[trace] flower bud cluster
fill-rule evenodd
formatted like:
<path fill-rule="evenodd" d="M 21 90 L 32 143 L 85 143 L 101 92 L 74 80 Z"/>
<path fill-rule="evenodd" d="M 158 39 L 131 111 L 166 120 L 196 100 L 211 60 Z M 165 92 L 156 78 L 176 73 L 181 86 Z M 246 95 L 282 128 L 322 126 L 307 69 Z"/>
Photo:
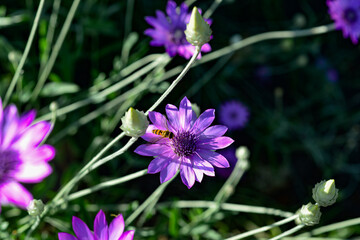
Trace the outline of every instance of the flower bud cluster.
<path fill-rule="evenodd" d="M 312 196 L 316 203 L 316 204 L 309 203 L 306 205 L 304 205 L 297 211 L 298 217 L 295 221 L 298 224 L 303 224 L 307 226 L 311 226 L 319 223 L 321 215 L 320 207 L 326 207 L 332 205 L 336 200 L 338 196 L 338 189 L 335 188 L 335 183 L 334 179 L 327 180 L 329 181 L 324 180 L 316 184 L 312 191 L 313 195 Z"/>

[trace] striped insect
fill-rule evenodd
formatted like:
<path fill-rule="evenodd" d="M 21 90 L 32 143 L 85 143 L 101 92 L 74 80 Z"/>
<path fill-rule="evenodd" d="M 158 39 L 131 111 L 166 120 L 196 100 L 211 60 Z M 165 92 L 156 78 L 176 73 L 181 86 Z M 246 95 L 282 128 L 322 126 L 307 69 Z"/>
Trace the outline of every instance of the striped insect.
<path fill-rule="evenodd" d="M 164 138 L 167 138 L 172 139 L 174 136 L 174 134 L 168 130 L 153 129 L 152 132 L 152 133 L 160 136 Z"/>

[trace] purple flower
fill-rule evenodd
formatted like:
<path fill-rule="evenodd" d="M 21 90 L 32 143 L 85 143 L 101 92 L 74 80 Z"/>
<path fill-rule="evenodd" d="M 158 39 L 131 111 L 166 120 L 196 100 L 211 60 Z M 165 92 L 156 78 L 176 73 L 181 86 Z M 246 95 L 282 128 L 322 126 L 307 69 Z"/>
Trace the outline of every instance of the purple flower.
<path fill-rule="evenodd" d="M 148 167 L 148 173 L 153 174 L 160 172 L 160 182 L 163 183 L 171 179 L 180 168 L 181 181 L 189 188 L 193 187 L 195 180 L 201 182 L 203 178 L 203 174 L 210 176 L 215 176 L 214 167 L 225 168 L 229 167 L 229 163 L 225 157 L 213 150 L 225 148 L 233 142 L 231 138 L 223 136 L 227 130 L 227 126 L 217 125 L 209 127 L 215 118 L 215 109 L 208 109 L 197 118 L 195 112 L 192 110 L 190 101 L 185 96 L 180 104 L 179 111 L 175 105 L 168 104 L 166 107 L 166 113 L 168 118 L 157 112 L 149 112 L 149 118 L 153 124 L 149 125 L 146 133 L 141 137 L 151 144 L 140 145 L 134 152 L 144 156 L 157 156 L 150 163 Z M 174 136 L 164 137 L 155 134 L 156 130 L 169 131 Z"/>
<path fill-rule="evenodd" d="M 17 108 L 13 105 L 8 106 L 3 111 L 1 99 L 0 100 L 0 201 L 1 205 L 9 204 L 13 204 L 25 209 L 33 198 L 30 192 L 22 186 L 19 182 L 28 183 L 36 183 L 41 181 L 51 173 L 52 169 L 48 163 L 55 155 L 55 151 L 53 147 L 49 145 L 39 145 L 51 130 L 51 123 L 43 121 L 33 124 L 32 123 L 36 115 L 34 109 L 23 115 L 18 116 Z"/>
<path fill-rule="evenodd" d="M 162 11 L 156 10 L 156 17 L 145 17 L 145 19 L 154 29 L 150 28 L 144 31 L 145 34 L 153 38 L 153 39 L 150 43 L 151 46 L 164 46 L 166 50 L 170 57 L 173 57 L 177 54 L 187 59 L 191 58 L 195 50 L 195 46 L 192 46 L 186 39 L 184 32 L 186 28 L 186 24 L 189 22 L 191 14 L 188 10 L 187 4 L 183 3 L 178 10 L 175 1 L 169 0 L 166 9 L 167 17 Z M 203 52 L 207 52 L 211 51 L 211 46 L 207 43 L 202 46 L 201 51 Z M 211 21 L 205 20 L 210 24 Z"/>
<path fill-rule="evenodd" d="M 344 37 L 346 38 L 350 36 L 351 39 L 354 44 L 357 44 L 360 33 L 360 0 L 327 0 L 327 4 L 329 8 L 329 13 L 334 21 L 337 29 L 342 29 Z"/>
<path fill-rule="evenodd" d="M 230 130 L 234 130 L 242 128 L 245 126 L 249 119 L 249 112 L 246 106 L 244 106 L 241 102 L 234 100 L 226 102 L 220 106 L 220 117 L 219 122 L 227 126 Z"/>
<path fill-rule="evenodd" d="M 112 220 L 109 226 L 108 226 L 104 212 L 101 209 L 96 216 L 94 222 L 94 232 L 90 231 L 87 225 L 79 218 L 73 216 L 72 223 L 73 229 L 75 233 L 76 237 L 68 233 L 63 233 L 65 232 L 58 233 L 59 240 L 132 240 L 134 236 L 134 230 L 124 232 L 125 225 L 123 217 L 121 214 Z"/>
<path fill-rule="evenodd" d="M 333 68 L 329 68 L 331 69 L 328 69 L 326 73 L 327 79 L 331 82 L 337 82 L 339 78 L 339 75 L 337 70 Z"/>

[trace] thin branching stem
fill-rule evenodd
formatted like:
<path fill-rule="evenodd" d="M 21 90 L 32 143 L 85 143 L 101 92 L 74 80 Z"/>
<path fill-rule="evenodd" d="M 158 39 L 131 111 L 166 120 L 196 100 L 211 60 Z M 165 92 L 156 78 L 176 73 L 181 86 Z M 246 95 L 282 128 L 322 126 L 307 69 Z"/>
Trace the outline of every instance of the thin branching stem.
<path fill-rule="evenodd" d="M 25 49 L 21 58 L 20 62 L 12 79 L 9 87 L 6 93 L 4 100 L 4 107 L 8 102 L 11 96 L 15 86 L 18 81 L 24 65 L 30 50 L 35 34 L 36 30 L 38 26 L 42 10 L 43 10 L 44 2 L 46 1 L 42 0 L 41 0 L 38 7 L 35 17 L 34 22 L 32 26 L 28 40 L 26 44 Z"/>

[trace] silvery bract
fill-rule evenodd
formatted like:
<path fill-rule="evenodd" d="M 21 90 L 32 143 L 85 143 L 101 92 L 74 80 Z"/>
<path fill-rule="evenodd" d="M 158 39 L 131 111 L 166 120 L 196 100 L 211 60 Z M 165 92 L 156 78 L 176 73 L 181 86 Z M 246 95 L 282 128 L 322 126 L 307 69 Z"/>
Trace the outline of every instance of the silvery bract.
<path fill-rule="evenodd" d="M 42 201 L 42 200 L 33 199 L 27 207 L 27 208 L 29 215 L 34 216 L 40 216 L 44 210 L 44 205 Z"/>
<path fill-rule="evenodd" d="M 194 7 L 191 15 L 189 23 L 188 23 L 185 32 L 184 30 L 186 37 L 187 41 L 193 45 L 194 46 L 198 46 L 200 47 L 206 43 L 210 41 L 212 32 L 210 28 L 210 25 L 203 19 L 198 10 L 196 7 Z"/>
<path fill-rule="evenodd" d="M 312 191 L 313 193 L 312 197 L 320 206 L 325 207 L 329 206 L 335 203 L 338 196 L 338 189 L 335 188 L 335 183 L 334 179 L 331 179 L 327 181 L 324 180 L 319 183 L 316 184 Z"/>
<path fill-rule="evenodd" d="M 136 138 L 141 136 L 145 133 L 149 123 L 146 116 L 145 116 L 144 112 L 140 111 L 137 110 L 131 107 L 125 114 L 125 116 L 121 118 L 122 124 L 120 128 L 124 131 L 127 136 L 136 137 Z"/>
<path fill-rule="evenodd" d="M 297 224 L 303 224 L 307 226 L 311 226 L 319 223 L 321 215 L 320 208 L 318 204 L 316 204 L 308 203 L 307 205 L 303 205 L 300 210 L 298 210 L 297 214 L 299 214 L 299 217 L 295 220 Z"/>

